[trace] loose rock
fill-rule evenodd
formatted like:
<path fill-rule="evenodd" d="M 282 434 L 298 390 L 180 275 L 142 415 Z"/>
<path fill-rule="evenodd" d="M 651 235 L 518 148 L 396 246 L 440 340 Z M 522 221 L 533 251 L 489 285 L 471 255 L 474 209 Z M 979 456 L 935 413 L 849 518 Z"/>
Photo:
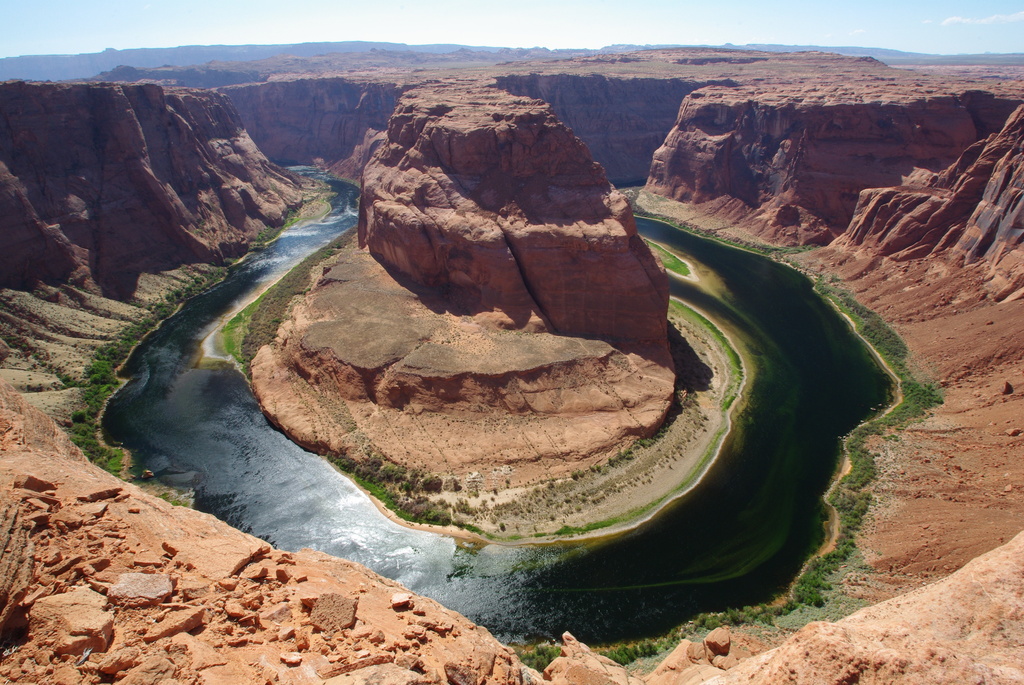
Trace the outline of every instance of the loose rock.
<path fill-rule="evenodd" d="M 125 573 L 118 576 L 116 583 L 110 587 L 107 593 L 108 599 L 113 603 L 126 606 L 143 606 L 160 604 L 172 594 L 174 588 L 170 577 L 163 574 Z"/>

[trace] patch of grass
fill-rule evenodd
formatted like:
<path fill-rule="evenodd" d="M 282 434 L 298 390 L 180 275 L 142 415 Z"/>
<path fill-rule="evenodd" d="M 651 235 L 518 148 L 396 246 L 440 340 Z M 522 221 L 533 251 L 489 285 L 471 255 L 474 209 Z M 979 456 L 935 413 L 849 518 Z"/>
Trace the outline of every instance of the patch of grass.
<path fill-rule="evenodd" d="M 225 349 L 243 367 L 247 366 L 248 361 L 243 354 L 243 343 L 250 326 L 251 318 L 260 305 L 261 297 L 251 303 L 225 325 L 222 331 Z"/>
<path fill-rule="evenodd" d="M 332 242 L 310 255 L 292 269 L 255 302 L 237 315 L 227 324 L 225 331 L 230 327 L 234 341 L 228 349 L 248 373 L 251 360 L 262 346 L 273 341 L 280 325 L 287 317 L 293 298 L 307 290 L 312 269 L 323 261 L 351 243 L 356 237 L 355 231 L 348 231 Z"/>
<path fill-rule="evenodd" d="M 417 470 L 410 470 L 386 460 L 377 454 L 363 460 L 357 460 L 345 455 L 333 454 L 326 458 L 340 470 L 348 475 L 360 486 L 404 520 L 411 522 L 445 526 L 454 525 L 480 532 L 476 528 L 466 525 L 453 516 L 447 505 L 433 502 L 424 494 L 441 491 L 444 483 L 440 477 Z"/>
<path fill-rule="evenodd" d="M 517 647 L 516 650 L 521 661 L 527 666 L 541 672 L 556 658 L 560 656 L 561 650 L 560 646 L 552 643 L 539 643 L 539 644 Z"/>
<path fill-rule="evenodd" d="M 191 504 L 188 500 L 180 498 L 174 494 L 168 492 L 164 492 L 157 495 L 163 500 L 175 506 L 180 506 L 190 508 Z"/>
<path fill-rule="evenodd" d="M 709 333 L 725 353 L 729 364 L 731 377 L 730 385 L 723 400 L 723 410 L 728 410 L 737 399 L 740 385 L 744 376 L 744 370 L 741 358 L 726 335 L 712 322 L 697 311 L 676 300 L 670 300 L 670 305 L 679 314 L 695 322 Z"/>
<path fill-rule="evenodd" d="M 102 438 L 99 419 L 107 400 L 121 385 L 115 371 L 127 358 L 134 346 L 162 321 L 174 313 L 178 305 L 223 279 L 228 274 L 225 267 L 216 267 L 203 274 L 197 275 L 188 283 L 168 293 L 164 300 L 147 306 L 148 314 L 142 319 L 127 326 L 116 340 L 99 348 L 86 368 L 81 380 L 63 378 L 65 387 L 81 387 L 83 407 L 72 413 L 72 424 L 69 433 L 71 439 L 93 463 L 116 475 L 120 474 L 124 464 L 124 452 L 120 448 L 108 446 Z"/>
<path fill-rule="evenodd" d="M 621 665 L 627 665 L 638 659 L 655 655 L 664 650 L 663 640 L 642 640 L 634 642 L 617 644 L 609 647 L 596 649 L 598 653 L 611 659 Z"/>
<path fill-rule="evenodd" d="M 644 239 L 648 246 L 658 254 L 666 270 L 673 272 L 681 276 L 687 276 L 691 275 L 691 271 L 686 263 L 675 255 L 658 244 L 649 240 Z"/>

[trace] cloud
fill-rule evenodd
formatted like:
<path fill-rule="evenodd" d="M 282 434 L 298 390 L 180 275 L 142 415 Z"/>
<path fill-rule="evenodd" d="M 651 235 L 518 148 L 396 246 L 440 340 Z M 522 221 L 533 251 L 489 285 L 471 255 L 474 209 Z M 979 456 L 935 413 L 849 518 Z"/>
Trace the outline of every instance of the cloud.
<path fill-rule="evenodd" d="M 1018 22 L 1024 22 L 1024 11 L 1006 15 L 998 14 L 983 18 L 968 18 L 956 16 L 950 17 L 941 22 L 945 26 L 960 24 L 975 24 L 979 25 L 990 24 L 1000 24 Z"/>
<path fill-rule="evenodd" d="M 866 30 L 862 29 L 856 29 L 849 32 L 849 35 L 854 36 L 854 35 L 858 35 L 866 33 Z"/>
<path fill-rule="evenodd" d="M 932 24 L 933 22 L 934 21 L 930 19 L 926 19 L 922 21 L 922 23 L 927 24 Z"/>

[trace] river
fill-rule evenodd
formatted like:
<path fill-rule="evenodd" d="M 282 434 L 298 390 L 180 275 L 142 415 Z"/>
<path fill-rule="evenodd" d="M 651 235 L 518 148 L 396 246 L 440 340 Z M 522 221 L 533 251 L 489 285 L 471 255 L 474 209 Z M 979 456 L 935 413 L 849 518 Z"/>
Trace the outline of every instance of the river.
<path fill-rule="evenodd" d="M 230 362 L 208 363 L 222 353 L 201 343 L 250 294 L 356 223 L 357 189 L 335 181 L 339 193 L 327 218 L 290 229 L 269 247 L 238 264 L 225 281 L 189 302 L 137 348 L 123 369 L 130 381 L 111 399 L 103 421 L 108 435 L 132 451 L 136 470 L 151 469 L 166 484 L 195 490 L 195 506 L 284 549 L 314 548 L 358 562 L 473 619 L 507 641 L 557 636 L 567 629 L 582 640 L 595 643 L 653 635 L 677 625 L 696 612 L 765 601 L 792 579 L 806 556 L 821 540 L 821 496 L 835 467 L 841 437 L 888 399 L 889 381 L 845 323 L 796 271 L 756 255 L 692 236 L 655 221 L 637 220 L 642 233 L 684 257 L 700 275 L 699 282 L 672 280 L 673 294 L 700 308 L 735 340 L 750 367 L 745 403 L 718 458 L 699 486 L 638 529 L 606 539 L 520 547 L 458 545 L 452 538 L 404 528 L 383 517 L 361 491 L 319 457 L 296 446 L 266 422 L 242 374 Z"/>

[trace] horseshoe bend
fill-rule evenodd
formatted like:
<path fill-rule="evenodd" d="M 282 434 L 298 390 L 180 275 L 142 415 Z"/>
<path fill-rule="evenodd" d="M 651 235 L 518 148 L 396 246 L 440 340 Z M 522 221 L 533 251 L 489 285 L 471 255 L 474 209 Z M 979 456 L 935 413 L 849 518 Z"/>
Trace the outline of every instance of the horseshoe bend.
<path fill-rule="evenodd" d="M 516 499 L 537 484 L 587 470 L 655 433 L 664 422 L 675 397 L 675 377 L 667 330 L 668 280 L 663 267 L 639 236 L 626 198 L 614 190 L 584 144 L 563 125 L 544 102 L 489 88 L 455 85 L 414 88 L 401 98 L 380 147 L 363 172 L 357 243 L 322 267 L 322 276 L 303 298 L 272 344 L 262 347 L 251 365 L 254 392 L 268 416 L 296 441 L 314 450 L 361 460 L 383 458 L 436 483 L 437 499 L 450 501 L 486 490 Z M 532 518 L 525 512 L 503 518 L 501 530 L 510 533 L 553 533 L 565 523 L 539 507 Z M 477 516 L 471 523 L 497 533 L 497 524 Z M 618 514 L 636 508 L 637 502 L 623 496 Z"/>
<path fill-rule="evenodd" d="M 14 683 L 402 683 L 1019 682 L 1024 678 L 1022 397 L 1024 284 L 1024 65 L 902 69 L 863 56 L 679 48 L 569 55 L 375 52 L 142 70 L 125 66 L 98 79 L 141 83 L 0 83 L 0 603 L 0 675 Z M 335 202 L 357 230 L 285 278 L 286 313 L 271 313 L 250 373 L 259 408 L 233 361 L 197 350 L 197 335 L 230 309 L 200 308 L 255 263 L 277 259 L 306 224 L 241 262 L 219 286 L 207 289 L 238 256 L 267 237 L 327 191 L 271 162 L 311 165 L 363 181 L 358 213 L 348 184 Z M 728 299 L 733 284 L 783 272 L 799 285 L 739 310 L 789 329 L 753 351 L 723 323 L 743 359 L 744 398 L 761 398 L 762 422 L 735 400 L 739 379 L 721 335 L 682 315 L 670 295 L 689 285 L 674 251 Z M 453 520 L 499 542 L 539 541 L 632 523 L 696 472 L 730 426 L 730 405 L 741 410 L 730 435 L 776 423 L 720 457 L 700 487 L 655 521 L 612 539 L 492 545 L 392 526 L 331 466 L 268 426 L 260 409 L 290 436 L 372 486 L 387 484 L 398 508 L 438 524 Z M 861 378 L 824 371 L 826 343 L 870 357 L 826 300 L 852 319 L 900 378 L 903 403 L 849 434 L 845 462 L 832 474 L 840 439 L 864 414 L 842 424 L 835 411 Z M 715 243 L 661 222 L 666 250 L 645 244 L 654 229 L 641 213 L 668 218 L 788 262 L 814 279 L 765 260 L 709 270 L 699 251 Z M 800 294 L 826 310 L 830 333 L 806 336 L 783 316 Z M 660 636 L 592 650 L 573 638 L 518 655 L 498 642 L 558 637 L 570 623 L 590 643 Z M 143 438 L 119 450 L 110 419 L 120 403 Z M 654 649 L 662 662 L 642 679 L 595 651 L 629 662 Z M 784 427 L 815 457 L 792 466 Z M 115 366 L 162 320 L 120 371 L 133 379 L 119 393 Z M 823 534 L 821 493 L 835 476 L 825 500 L 836 508 Z M 784 348 L 807 365 L 780 363 L 768 347 Z M 288 515 L 307 537 L 277 536 Z M 191 489 L 197 510 L 169 504 Z M 352 531 L 356 543 L 342 550 L 329 544 Z M 132 363 L 155 349 L 151 367 Z"/>

